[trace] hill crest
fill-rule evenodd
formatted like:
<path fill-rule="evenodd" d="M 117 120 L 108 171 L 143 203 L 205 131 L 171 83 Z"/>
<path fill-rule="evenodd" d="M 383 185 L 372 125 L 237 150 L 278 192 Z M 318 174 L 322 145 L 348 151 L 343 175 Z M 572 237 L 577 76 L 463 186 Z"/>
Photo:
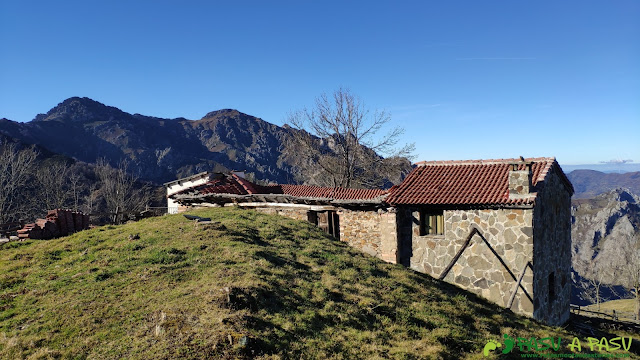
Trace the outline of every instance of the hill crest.
<path fill-rule="evenodd" d="M 564 330 L 541 325 L 530 319 L 518 316 L 459 288 L 397 265 L 389 264 L 360 252 L 330 237 L 308 223 L 246 210 L 221 208 L 195 211 L 197 215 L 216 219 L 217 223 L 195 225 L 180 215 L 165 216 L 119 226 L 100 227 L 55 240 L 0 244 L 0 281 L 2 285 L 0 304 L 0 357 L 23 358 L 47 353 L 52 357 L 125 358 L 301 358 L 372 358 L 384 353 L 393 358 L 480 358 L 487 339 L 500 339 L 504 333 L 525 337 L 571 337 Z"/>

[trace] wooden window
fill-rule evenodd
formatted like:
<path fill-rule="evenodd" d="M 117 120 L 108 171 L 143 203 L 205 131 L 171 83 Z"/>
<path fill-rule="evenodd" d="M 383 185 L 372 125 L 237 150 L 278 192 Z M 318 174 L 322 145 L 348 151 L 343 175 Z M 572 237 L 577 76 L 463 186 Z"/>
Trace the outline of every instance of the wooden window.
<path fill-rule="evenodd" d="M 443 211 L 441 210 L 439 211 L 420 211 L 420 236 L 431 235 L 444 235 L 444 220 Z"/>

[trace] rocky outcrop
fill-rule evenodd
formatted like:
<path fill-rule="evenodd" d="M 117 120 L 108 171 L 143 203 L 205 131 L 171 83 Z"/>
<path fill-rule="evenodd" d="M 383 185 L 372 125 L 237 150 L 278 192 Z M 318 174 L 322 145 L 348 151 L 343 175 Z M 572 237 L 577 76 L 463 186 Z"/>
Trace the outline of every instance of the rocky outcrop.
<path fill-rule="evenodd" d="M 597 266 L 600 276 L 604 277 L 604 282 L 610 284 L 616 284 L 614 269 L 624 266 L 619 250 L 621 241 L 629 241 L 640 229 L 640 198 L 627 189 L 620 188 L 600 195 L 592 199 L 580 200 L 574 200 L 572 207 L 572 264 L 574 272 L 574 280 L 593 277 L 593 269 Z M 574 302 L 580 302 L 579 294 L 574 291 Z"/>
<path fill-rule="evenodd" d="M 572 208 L 572 236 L 574 269 L 582 261 L 590 260 L 596 257 L 609 257 L 609 249 L 615 246 L 615 239 L 633 235 L 640 227 L 640 198 L 626 189 L 617 189 L 588 200 L 582 200 L 574 201 Z"/>

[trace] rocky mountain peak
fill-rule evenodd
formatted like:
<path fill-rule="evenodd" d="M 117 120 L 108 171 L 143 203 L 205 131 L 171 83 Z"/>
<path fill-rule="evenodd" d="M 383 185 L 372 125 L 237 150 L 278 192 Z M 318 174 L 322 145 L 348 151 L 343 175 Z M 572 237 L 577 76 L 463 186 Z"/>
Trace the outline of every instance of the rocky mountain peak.
<path fill-rule="evenodd" d="M 627 192 L 635 194 L 640 194 L 640 172 L 614 173 L 605 173 L 593 170 L 575 170 L 566 175 L 574 186 L 576 192 L 573 199 L 584 199 L 593 198 L 600 194 L 605 193 L 613 189 L 622 187 L 621 192 Z"/>
<path fill-rule="evenodd" d="M 636 232 L 640 231 L 640 198 L 627 189 L 619 188 L 599 195 L 592 199 L 574 201 L 572 212 L 572 224 L 573 264 L 575 269 L 580 273 L 585 264 L 597 258 L 606 263 L 616 260 L 616 243 L 624 239 L 631 238 Z"/>
<path fill-rule="evenodd" d="M 628 202 L 634 204 L 640 204 L 640 197 L 639 197 L 632 193 L 629 189 L 623 188 L 618 188 L 610 192 L 615 201 L 624 202 Z M 608 194 L 603 194 L 606 195 Z"/>
<path fill-rule="evenodd" d="M 60 103 L 45 114 L 40 114 L 35 117 L 33 122 L 48 121 L 67 121 L 76 122 L 99 121 L 109 121 L 121 117 L 126 114 L 120 110 L 114 107 L 108 106 L 87 97 L 71 97 Z"/>
<path fill-rule="evenodd" d="M 240 115 L 247 116 L 249 115 L 242 113 L 239 111 L 235 109 L 222 109 L 218 110 L 212 111 L 206 114 L 202 119 L 206 119 L 224 117 L 235 117 Z"/>
<path fill-rule="evenodd" d="M 37 144 L 50 151 L 89 163 L 104 158 L 114 165 L 124 158 L 129 161 L 142 179 L 162 183 L 206 170 L 223 172 L 233 169 L 243 169 L 257 179 L 283 183 L 295 181 L 302 173 L 302 167 L 292 155 L 285 150 L 290 128 L 284 128 L 234 109 L 225 109 L 209 112 L 201 120 L 167 119 L 128 113 L 85 97 L 73 97 L 63 101 L 45 114 L 39 115 L 29 123 L 5 122 L 0 121 L 0 133 L 28 144 Z"/>
<path fill-rule="evenodd" d="M 278 182 L 286 182 L 293 178 L 293 165 L 283 158 L 282 150 L 286 132 L 280 127 L 234 109 L 224 109 L 210 112 L 202 120 L 166 119 L 128 113 L 85 97 L 73 97 L 63 101 L 46 113 L 37 116 L 33 121 L 26 123 L 0 121 L 0 133 L 28 144 L 37 144 L 53 152 L 90 163 L 105 157 L 112 165 L 123 159 L 130 161 L 142 179 L 162 183 L 202 171 L 227 171 L 231 169 L 243 169 L 261 179 Z"/>

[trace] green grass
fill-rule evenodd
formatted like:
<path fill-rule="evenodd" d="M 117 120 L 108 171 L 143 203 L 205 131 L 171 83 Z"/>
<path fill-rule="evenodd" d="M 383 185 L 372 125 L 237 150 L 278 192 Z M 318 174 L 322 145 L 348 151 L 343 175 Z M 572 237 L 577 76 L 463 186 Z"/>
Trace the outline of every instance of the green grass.
<path fill-rule="evenodd" d="M 635 313 L 635 299 L 619 299 L 617 300 L 612 300 L 601 303 L 599 310 L 597 304 L 593 304 L 583 308 L 592 311 L 604 313 L 612 315 L 614 310 L 616 311 L 619 318 L 624 321 L 631 322 L 633 321 L 633 316 Z M 628 336 L 633 338 L 640 342 L 640 334 L 637 332 L 626 332 L 618 329 L 616 332 L 619 336 Z M 584 314 L 588 316 L 594 316 L 590 314 Z"/>
<path fill-rule="evenodd" d="M 621 299 L 617 300 L 613 300 L 600 303 L 600 311 L 610 312 L 613 310 L 625 312 L 629 313 L 633 313 L 635 310 L 635 299 Z M 591 305 L 584 307 L 593 311 L 597 311 L 597 305 L 593 304 L 595 305 Z"/>
<path fill-rule="evenodd" d="M 194 211 L 190 213 L 213 218 L 224 226 L 195 225 L 180 215 L 160 217 L 120 226 L 105 226 L 55 240 L 6 243 L 0 247 L 0 357 L 10 359 L 30 358 L 99 359 L 252 358 L 275 359 L 356 359 L 483 358 L 482 349 L 489 339 L 501 340 L 504 332 L 516 337 L 574 337 L 558 328 L 550 328 L 514 314 L 449 284 L 363 254 L 334 239 L 307 223 L 250 211 L 224 208 Z M 139 240 L 128 240 L 133 234 L 139 234 Z"/>

